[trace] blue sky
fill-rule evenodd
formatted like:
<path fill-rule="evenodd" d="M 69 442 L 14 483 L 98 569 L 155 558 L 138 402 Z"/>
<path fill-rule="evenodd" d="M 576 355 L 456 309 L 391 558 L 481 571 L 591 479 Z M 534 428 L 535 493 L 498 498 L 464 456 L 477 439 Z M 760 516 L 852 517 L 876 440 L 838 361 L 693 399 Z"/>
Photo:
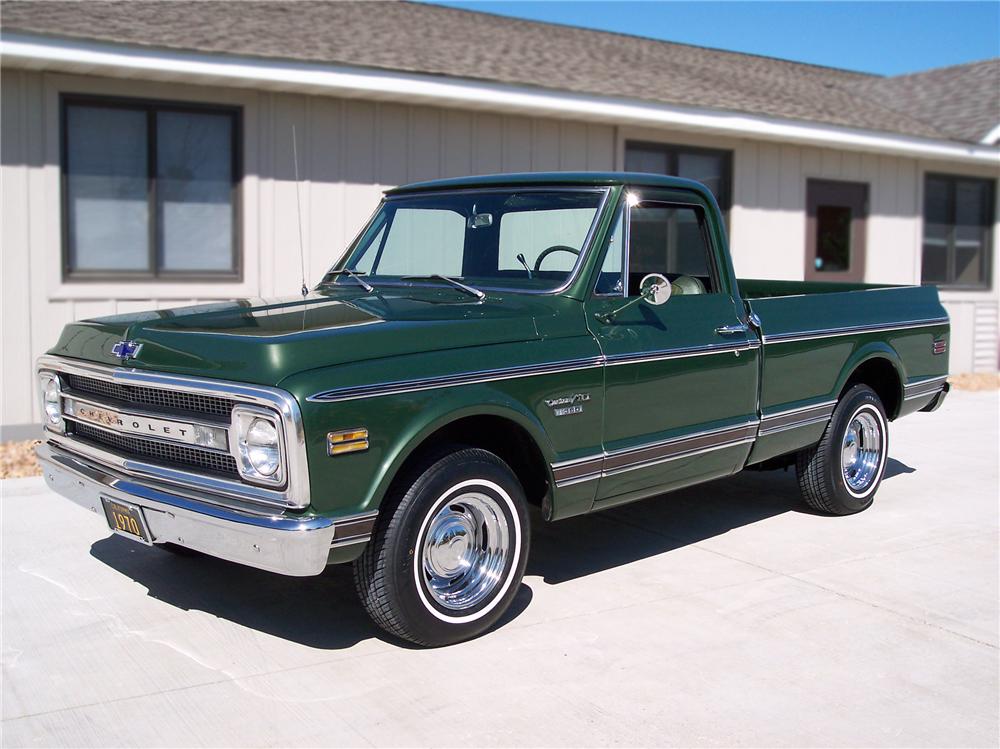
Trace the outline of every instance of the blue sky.
<path fill-rule="evenodd" d="M 606 0 L 598 2 L 557 1 L 543 2 L 498 0 L 494 2 L 438 2 L 446 5 L 531 19 L 600 29 L 887 75 L 893 75 L 1000 56 L 1000 2 L 630 2 Z"/>

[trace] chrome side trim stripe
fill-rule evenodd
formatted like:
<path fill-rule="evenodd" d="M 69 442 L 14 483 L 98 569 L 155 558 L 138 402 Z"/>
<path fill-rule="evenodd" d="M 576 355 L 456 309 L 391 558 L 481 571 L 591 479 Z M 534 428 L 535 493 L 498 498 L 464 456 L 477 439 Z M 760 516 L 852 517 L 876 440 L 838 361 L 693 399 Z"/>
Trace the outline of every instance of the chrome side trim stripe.
<path fill-rule="evenodd" d="M 924 379 L 904 385 L 904 400 L 911 400 L 937 394 L 943 389 L 947 381 L 947 376 L 938 376 Z"/>
<path fill-rule="evenodd" d="M 755 420 L 744 424 L 677 438 L 646 446 L 606 454 L 602 475 L 606 476 L 655 465 L 669 461 L 742 444 L 753 441 L 760 421 Z"/>
<path fill-rule="evenodd" d="M 753 442 L 760 422 L 754 420 L 738 425 L 689 434 L 632 448 L 628 448 L 558 463 L 552 464 L 553 474 L 558 488 L 638 469 L 654 466 L 666 462 Z"/>
<path fill-rule="evenodd" d="M 368 397 L 377 397 L 440 388 L 474 384 L 548 374 L 559 373 L 602 366 L 605 358 L 599 356 L 589 358 L 489 370 L 375 384 L 332 389 L 309 396 L 307 400 L 313 402 L 339 402 Z"/>
<path fill-rule="evenodd" d="M 763 416 L 759 435 L 764 436 L 796 428 L 828 422 L 831 417 L 838 401 L 833 400 L 814 405 L 790 409 Z"/>
<path fill-rule="evenodd" d="M 670 349 L 648 352 L 607 356 L 606 360 L 607 366 L 651 362 L 670 359 L 694 357 L 734 352 L 752 349 L 759 345 L 756 341 L 746 340 L 734 343 L 709 344 L 700 346 Z"/>
<path fill-rule="evenodd" d="M 374 528 L 378 515 L 378 511 L 350 517 L 335 519 L 334 533 L 331 543 L 331 548 L 369 541 Z"/>
<path fill-rule="evenodd" d="M 560 487 L 599 477 L 603 466 L 604 454 L 553 464 L 552 468 L 557 487 Z"/>
<path fill-rule="evenodd" d="M 331 389 L 309 396 L 307 400 L 313 402 L 339 402 L 369 397 L 378 397 L 440 388 L 451 387 L 558 373 L 605 366 L 614 366 L 734 352 L 757 348 L 760 344 L 756 340 L 731 343 L 679 348 L 625 355 L 602 356 L 480 371 Z"/>
<path fill-rule="evenodd" d="M 894 331 L 936 326 L 949 323 L 949 317 L 938 318 L 903 322 L 891 325 L 863 325 L 824 329 L 803 333 L 798 332 L 774 334 L 764 334 L 763 339 L 764 344 L 777 344 L 811 340 L 830 337 L 835 337 L 860 333 L 870 333 Z"/>

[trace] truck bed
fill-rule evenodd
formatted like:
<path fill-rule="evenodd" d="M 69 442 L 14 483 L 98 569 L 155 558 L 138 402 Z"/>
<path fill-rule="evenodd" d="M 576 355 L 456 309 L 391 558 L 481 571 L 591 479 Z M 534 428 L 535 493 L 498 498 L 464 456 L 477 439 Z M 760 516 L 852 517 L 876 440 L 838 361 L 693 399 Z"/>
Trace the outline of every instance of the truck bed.
<path fill-rule="evenodd" d="M 810 428 L 769 431 L 769 425 L 782 423 L 782 414 L 813 408 L 820 410 L 835 403 L 846 383 L 845 377 L 865 363 L 894 369 L 894 396 L 885 404 L 890 420 L 925 406 L 928 398 L 906 397 L 926 389 L 927 383 L 943 378 L 948 374 L 947 340 L 949 329 L 948 318 L 934 287 L 749 280 L 737 281 L 747 308 L 759 317 L 762 346 L 760 387 L 761 435 L 751 457 L 751 462 L 762 461 L 818 439 L 823 430 L 821 422 Z"/>
<path fill-rule="evenodd" d="M 824 294 L 874 290 L 906 287 L 881 284 L 866 284 L 835 282 L 814 282 L 760 279 L 742 279 L 737 280 L 742 298 L 747 300 L 776 297 L 796 296 L 806 294 Z"/>

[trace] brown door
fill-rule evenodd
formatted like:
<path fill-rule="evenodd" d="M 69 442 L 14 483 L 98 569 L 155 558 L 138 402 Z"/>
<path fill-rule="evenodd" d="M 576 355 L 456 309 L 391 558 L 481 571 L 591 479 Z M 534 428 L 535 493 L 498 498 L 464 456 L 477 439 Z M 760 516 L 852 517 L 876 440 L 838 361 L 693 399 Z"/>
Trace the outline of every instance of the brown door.
<path fill-rule="evenodd" d="M 866 225 L 868 197 L 868 184 L 810 179 L 807 182 L 807 226 L 805 279 L 812 281 L 862 282 L 864 278 Z"/>

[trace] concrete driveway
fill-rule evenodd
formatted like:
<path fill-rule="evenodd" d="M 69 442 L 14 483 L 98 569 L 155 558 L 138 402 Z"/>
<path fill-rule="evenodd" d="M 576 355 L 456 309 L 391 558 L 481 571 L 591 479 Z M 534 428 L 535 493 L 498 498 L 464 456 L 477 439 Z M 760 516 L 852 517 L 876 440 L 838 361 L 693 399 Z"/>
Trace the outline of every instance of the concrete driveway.
<path fill-rule="evenodd" d="M 939 413 L 910 417 L 894 426 L 887 478 L 872 510 L 846 519 L 812 515 L 799 505 L 792 473 L 751 473 L 605 513 L 548 526 L 537 524 L 529 570 L 513 611 L 500 628 L 476 641 L 436 651 L 412 650 L 384 637 L 369 623 L 355 599 L 349 568 L 332 568 L 316 579 L 288 579 L 210 559 L 179 557 L 108 535 L 98 518 L 47 492 L 38 479 L 8 481 L 3 488 L 3 746 L 214 745 L 518 745 L 997 746 L 998 735 L 998 393 L 955 393 Z"/>

